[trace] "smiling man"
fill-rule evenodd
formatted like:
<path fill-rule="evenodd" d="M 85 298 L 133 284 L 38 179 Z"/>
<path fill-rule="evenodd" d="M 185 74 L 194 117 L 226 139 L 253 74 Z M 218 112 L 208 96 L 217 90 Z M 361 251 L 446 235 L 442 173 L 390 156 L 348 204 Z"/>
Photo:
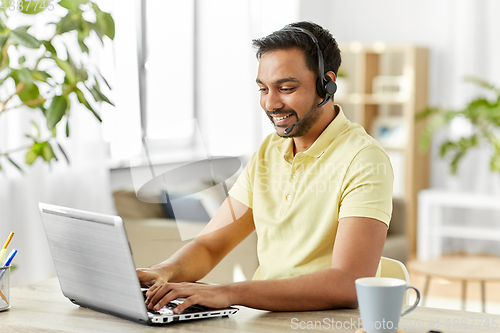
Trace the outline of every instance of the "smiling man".
<path fill-rule="evenodd" d="M 328 31 L 311 22 L 297 22 L 253 42 L 260 63 L 256 81 L 261 93 L 260 104 L 276 129 L 276 133 L 268 136 L 247 165 L 230 192 L 228 197 L 202 234 L 165 261 L 150 268 L 138 269 L 138 275 L 143 285 L 150 286 L 146 303 L 149 308 L 158 309 L 179 296 L 187 299 L 175 309 L 178 313 L 193 303 L 216 308 L 237 305 L 276 311 L 303 311 L 357 306 L 354 280 L 376 274 L 391 214 L 393 174 L 389 159 L 381 147 L 362 127 L 347 120 L 341 108 L 333 103 L 334 84 L 341 60 L 337 43 Z M 238 244 L 255 230 L 257 235 L 259 267 L 250 281 L 217 286 L 188 283 L 201 279 L 212 269 Z"/>

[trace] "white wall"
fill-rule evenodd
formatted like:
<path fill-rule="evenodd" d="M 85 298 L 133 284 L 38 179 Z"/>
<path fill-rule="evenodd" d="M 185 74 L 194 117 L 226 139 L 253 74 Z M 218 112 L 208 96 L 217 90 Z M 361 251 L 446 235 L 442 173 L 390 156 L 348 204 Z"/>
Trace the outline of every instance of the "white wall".
<path fill-rule="evenodd" d="M 500 2 L 492 0 L 429 0 L 411 1 L 389 0 L 353 0 L 349 1 L 333 0 L 309 0 L 301 2 L 300 19 L 313 21 L 329 29 L 340 43 L 347 43 L 355 40 L 365 43 L 372 43 L 380 40 L 390 43 L 411 43 L 428 47 L 430 51 L 429 88 L 429 105 L 459 108 L 481 91 L 462 81 L 464 75 L 475 75 L 486 79 L 500 86 L 500 36 L 500 24 L 497 19 L 500 8 Z M 455 123 L 450 132 L 438 133 L 433 143 L 433 156 L 431 164 L 431 183 L 433 187 L 457 187 L 464 190 L 475 190 L 481 192 L 490 192 L 495 190 L 487 187 L 488 181 L 471 177 L 470 167 L 477 167 L 477 161 L 479 157 L 482 164 L 479 169 L 489 179 L 488 162 L 484 152 L 473 152 L 467 156 L 460 167 L 458 179 L 448 175 L 448 164 L 436 156 L 436 146 L 448 135 L 458 135 L 468 127 Z"/>
<path fill-rule="evenodd" d="M 331 0 L 309 0 L 301 2 L 301 20 L 310 20 L 322 25 L 331 31 L 340 43 L 356 40 L 365 43 L 371 43 L 380 40 L 390 43 L 413 43 L 428 47 L 430 51 L 429 88 L 429 105 L 453 108 L 463 108 L 469 100 L 484 92 L 470 84 L 464 83 L 462 79 L 464 75 L 473 75 L 481 77 L 500 87 L 500 23 L 498 16 L 500 12 L 500 2 L 493 0 L 429 0 L 411 1 L 389 0 L 353 0 L 349 1 Z M 500 175 L 489 172 L 489 159 L 492 153 L 488 147 L 482 147 L 469 152 L 460 163 L 457 176 L 450 176 L 448 162 L 440 158 L 437 153 L 439 145 L 447 138 L 457 138 L 471 129 L 467 122 L 456 120 L 451 125 L 434 136 L 431 153 L 431 187 L 500 195 Z M 485 223 L 500 221 L 500 216 L 492 212 L 476 210 L 455 210 L 446 212 L 444 223 L 469 223 L 476 228 Z M 445 242 L 444 248 L 449 251 L 488 252 L 500 253 L 500 244 L 496 242 L 473 241 L 460 239 L 450 239 Z"/>

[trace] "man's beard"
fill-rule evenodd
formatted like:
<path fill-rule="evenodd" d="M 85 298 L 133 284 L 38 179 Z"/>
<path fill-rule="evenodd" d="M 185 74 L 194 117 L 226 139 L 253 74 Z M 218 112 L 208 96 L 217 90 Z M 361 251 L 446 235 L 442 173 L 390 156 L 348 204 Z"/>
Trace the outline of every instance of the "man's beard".
<path fill-rule="evenodd" d="M 282 135 L 277 132 L 278 135 L 283 138 L 287 138 L 300 137 L 308 133 L 312 126 L 316 123 L 323 112 L 323 109 L 317 109 L 310 114 L 298 124 L 294 127 L 290 134 L 286 134 Z M 272 115 L 281 114 L 290 114 L 296 117 L 298 123 L 300 119 L 297 114 L 293 109 L 286 110 L 280 109 L 273 111 L 265 111 L 270 120 L 272 124 L 275 128 L 280 127 L 285 127 L 287 128 L 294 125 L 287 125 L 289 126 L 281 125 L 276 126 L 273 119 Z"/>

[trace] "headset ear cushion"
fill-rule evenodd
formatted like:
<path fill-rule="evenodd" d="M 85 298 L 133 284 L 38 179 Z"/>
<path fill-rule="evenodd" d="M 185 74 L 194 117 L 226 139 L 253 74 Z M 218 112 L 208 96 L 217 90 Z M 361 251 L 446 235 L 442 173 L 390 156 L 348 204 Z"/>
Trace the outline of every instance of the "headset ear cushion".
<path fill-rule="evenodd" d="M 325 76 L 323 81 L 319 78 L 318 78 L 316 86 L 318 95 L 322 98 L 325 98 L 327 94 L 328 95 L 334 95 L 337 89 L 337 87 L 336 82 L 332 80 L 330 76 L 326 75 Z"/>
<path fill-rule="evenodd" d="M 320 78 L 318 78 L 316 84 L 317 94 L 318 92 L 319 97 L 324 98 L 326 97 L 326 92 L 325 88 L 326 88 L 322 79 Z"/>
<path fill-rule="evenodd" d="M 325 94 L 330 95 L 334 95 L 337 89 L 337 85 L 335 81 L 332 80 L 330 76 L 326 75 L 325 78 L 325 83 L 324 88 L 325 90 Z"/>

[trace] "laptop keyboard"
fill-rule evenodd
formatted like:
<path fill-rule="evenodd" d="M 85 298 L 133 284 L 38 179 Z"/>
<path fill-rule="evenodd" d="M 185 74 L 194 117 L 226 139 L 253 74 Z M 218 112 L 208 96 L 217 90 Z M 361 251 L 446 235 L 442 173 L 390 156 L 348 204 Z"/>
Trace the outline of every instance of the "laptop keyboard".
<path fill-rule="evenodd" d="M 173 301 L 175 302 L 170 302 L 161 309 L 157 311 L 151 309 L 147 309 L 148 312 L 154 314 L 174 314 L 173 309 L 178 306 L 178 302 L 180 301 Z M 195 304 L 197 305 L 194 305 L 190 306 L 183 311 L 182 310 L 182 314 L 190 313 L 194 313 L 204 311 L 211 310 L 211 308 L 199 305 Z M 143 291 L 143 294 L 145 300 L 146 298 L 146 291 Z"/>

